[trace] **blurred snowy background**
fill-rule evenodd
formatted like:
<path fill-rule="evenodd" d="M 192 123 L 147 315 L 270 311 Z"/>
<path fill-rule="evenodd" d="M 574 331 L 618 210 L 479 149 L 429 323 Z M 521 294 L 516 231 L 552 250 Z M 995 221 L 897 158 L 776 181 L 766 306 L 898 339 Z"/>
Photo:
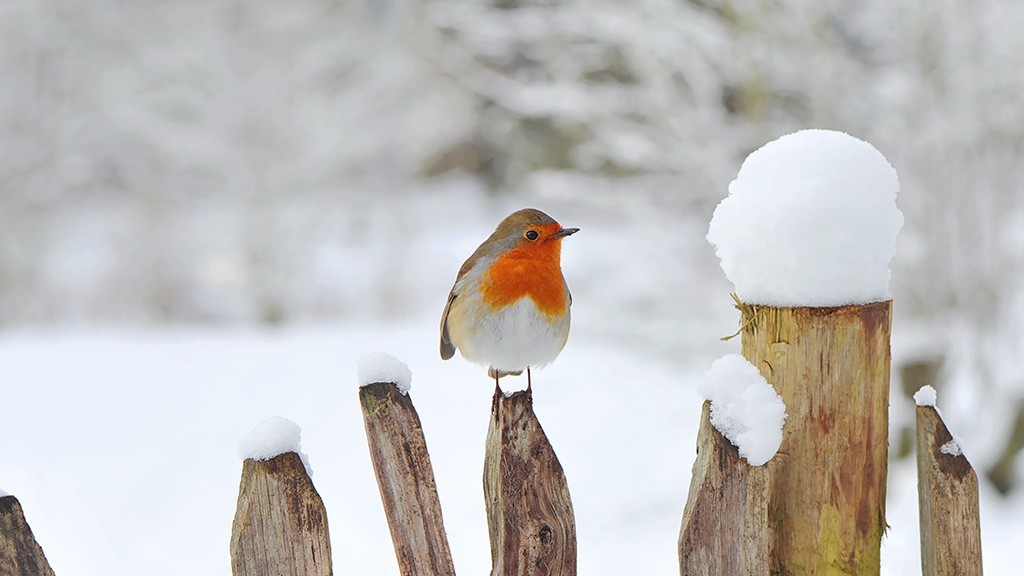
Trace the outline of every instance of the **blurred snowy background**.
<path fill-rule="evenodd" d="M 716 357 L 739 347 L 718 340 L 738 327 L 727 283 L 704 236 L 713 210 L 748 153 L 782 134 L 809 127 L 840 129 L 877 146 L 901 175 L 899 204 L 906 218 L 892 266 L 894 309 L 890 533 L 882 548 L 886 574 L 918 571 L 910 392 L 932 383 L 947 422 L 982 478 L 986 567 L 1000 574 L 1024 533 L 1023 459 L 1016 457 L 1024 442 L 1024 99 L 1024 4 L 1011 0 L 644 0 L 226 1 L 0 0 L 0 414 L 0 487 L 17 496 L 58 574 L 227 574 L 227 545 L 240 465 L 233 453 L 238 439 L 266 417 L 280 414 L 299 423 L 330 516 L 338 573 L 390 574 L 395 567 L 355 403 L 354 358 L 384 349 L 410 364 L 459 573 L 486 573 L 489 563 L 479 475 L 490 389 L 478 367 L 437 358 L 437 321 L 459 264 L 507 213 L 532 206 L 584 231 L 564 244 L 563 266 L 574 296 L 573 336 L 558 363 L 537 375 L 537 410 L 567 470 L 580 528 L 581 574 L 671 574 L 700 404 L 692 384 Z"/>

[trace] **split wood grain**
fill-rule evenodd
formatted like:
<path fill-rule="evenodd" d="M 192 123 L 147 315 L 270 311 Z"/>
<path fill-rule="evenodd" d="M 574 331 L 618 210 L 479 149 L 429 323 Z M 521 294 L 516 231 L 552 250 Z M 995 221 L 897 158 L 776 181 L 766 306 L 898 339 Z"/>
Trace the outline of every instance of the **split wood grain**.
<path fill-rule="evenodd" d="M 885 524 L 890 363 L 891 301 L 830 308 L 781 308 L 740 305 L 743 316 L 742 352 L 782 397 L 788 413 L 779 453 L 766 464 L 770 477 L 769 523 L 774 540 L 772 544 L 773 573 L 811 575 L 835 574 L 878 575 L 880 568 L 880 544 Z"/>
<path fill-rule="evenodd" d="M 697 459 L 694 464 L 689 493 L 684 511 L 678 546 L 681 576 L 770 576 L 770 539 L 768 517 L 769 488 L 767 470 L 764 466 L 756 467 L 750 465 L 739 454 L 738 449 L 710 423 L 710 401 L 704 401 L 697 441 Z"/>
<path fill-rule="evenodd" d="M 53 576 L 54 574 L 40 546 L 36 541 L 24 515 L 20 502 L 12 495 L 0 497 L 0 575 L 9 576 Z"/>
<path fill-rule="evenodd" d="M 375 383 L 360 388 L 359 393 L 369 447 L 401 574 L 405 576 L 454 576 L 455 572 L 443 523 L 441 509 L 431 464 L 421 424 L 410 397 L 401 393 L 394 383 Z"/>
<path fill-rule="evenodd" d="M 492 556 L 492 576 L 576 576 L 577 547 L 574 515 L 568 486 L 561 466 L 532 408 L 532 396 L 528 391 L 517 392 L 508 397 L 496 390 L 492 404 L 492 412 L 487 436 L 484 475 L 484 487 Z"/>
<path fill-rule="evenodd" d="M 298 454 L 293 451 L 265 461 L 246 459 L 243 465 L 236 513 L 233 524 L 230 545 L 233 576 L 331 576 L 332 562 L 326 511 L 319 495 L 315 489 Z"/>
<path fill-rule="evenodd" d="M 920 405 L 916 409 L 916 440 L 922 564 L 922 576 L 982 576 L 982 560 L 978 484 L 976 473 L 963 455 L 943 452 L 942 447 L 952 441 L 952 437 L 935 408 Z"/>

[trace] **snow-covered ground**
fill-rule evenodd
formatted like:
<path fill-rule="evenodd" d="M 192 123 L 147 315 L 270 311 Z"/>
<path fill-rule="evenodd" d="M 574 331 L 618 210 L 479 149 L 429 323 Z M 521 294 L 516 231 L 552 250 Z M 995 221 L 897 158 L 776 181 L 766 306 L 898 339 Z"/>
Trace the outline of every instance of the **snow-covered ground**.
<path fill-rule="evenodd" d="M 483 449 L 493 386 L 482 369 L 460 360 L 444 363 L 438 358 L 436 326 L 430 321 L 387 328 L 351 327 L 334 330 L 297 330 L 271 334 L 190 332 L 81 334 L 9 333 L 0 343 L 0 378 L 5 384 L 5 417 L 0 425 L 0 484 L 21 500 L 34 531 L 58 574 L 228 574 L 228 542 L 242 464 L 236 455 L 239 440 L 264 419 L 278 414 L 302 426 L 302 449 L 309 455 L 316 485 L 328 509 L 335 565 L 341 574 L 394 574 L 396 566 L 366 444 L 356 385 L 356 359 L 367 351 L 387 350 L 409 364 L 414 374 L 413 398 L 423 423 L 436 475 L 454 557 L 461 574 L 487 573 L 490 560 L 482 493 Z M 674 544 L 685 496 L 701 402 L 691 382 L 706 366 L 683 369 L 577 339 L 553 366 L 534 375 L 536 410 L 567 471 L 578 518 L 581 574 L 670 573 L 675 561 Z"/>
<path fill-rule="evenodd" d="M 335 567 L 340 574 L 393 575 L 397 568 L 366 445 L 356 386 L 356 358 L 381 349 L 407 363 L 413 371 L 412 397 L 422 420 L 435 471 L 456 569 L 462 574 L 487 574 L 490 561 L 481 480 L 484 442 L 492 388 L 483 369 L 457 358 L 447 363 L 438 358 L 436 319 L 423 317 L 401 323 L 289 329 L 271 332 L 200 330 L 103 331 L 17 330 L 0 334 L 0 370 L 4 415 L 0 422 L 0 486 L 20 499 L 34 533 L 60 576 L 151 574 L 229 574 L 228 545 L 241 468 L 237 444 L 256 424 L 280 415 L 301 426 L 301 446 L 310 457 L 314 482 L 328 510 Z M 676 575 L 676 539 L 689 481 L 701 401 L 694 387 L 715 357 L 706 354 L 671 363 L 582 333 L 574 335 L 556 363 L 534 375 L 535 409 L 566 471 L 577 518 L 581 575 Z M 895 576 L 919 572 L 915 470 L 912 459 L 891 465 L 888 507 L 889 532 L 883 543 L 883 573 Z M 1002 501 L 982 482 L 982 527 L 987 573 L 1014 574 L 1024 533 L 1024 494 Z M 583 304 L 577 315 L 594 312 Z"/>

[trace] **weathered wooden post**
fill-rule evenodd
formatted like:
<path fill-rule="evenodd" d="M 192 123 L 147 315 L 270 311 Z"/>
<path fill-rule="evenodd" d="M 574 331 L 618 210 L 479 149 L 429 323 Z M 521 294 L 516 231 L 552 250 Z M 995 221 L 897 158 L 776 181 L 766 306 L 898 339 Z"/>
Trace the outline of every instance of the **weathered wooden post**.
<path fill-rule="evenodd" d="M 491 418 L 488 430 L 483 480 L 492 554 L 492 576 L 576 576 L 576 539 L 574 515 L 568 486 L 561 466 L 532 408 L 532 394 L 528 391 L 516 392 L 507 397 L 498 389 L 493 397 Z"/>
<path fill-rule="evenodd" d="M 870 304 L 829 308 L 777 308 L 762 306 L 743 306 L 742 352 L 784 399 L 789 414 L 778 455 L 767 464 L 770 473 L 769 522 L 773 536 L 773 574 L 878 574 L 880 566 L 880 544 L 885 524 L 890 361 L 891 301 Z"/>
<path fill-rule="evenodd" d="M 289 452 L 265 461 L 248 459 L 244 462 L 236 514 L 233 525 L 231 541 L 232 573 L 236 576 L 328 576 L 332 574 L 332 562 L 326 511 L 298 455 L 294 452 Z"/>
<path fill-rule="evenodd" d="M 369 447 L 401 574 L 405 576 L 454 576 L 454 568 L 444 527 L 439 499 L 425 439 L 419 418 L 408 393 L 411 374 L 404 364 L 382 352 L 365 355 L 359 362 L 359 394 Z"/>
<path fill-rule="evenodd" d="M 54 573 L 47 561 L 42 549 L 36 541 L 26 520 L 19 501 L 13 496 L 0 493 L 0 574 L 7 576 L 53 576 Z"/>
<path fill-rule="evenodd" d="M 287 451 L 264 459 L 246 458 L 243 465 L 236 513 L 233 524 L 230 545 L 232 572 L 234 576 L 330 576 L 333 570 L 326 510 L 320 497 L 315 489 L 299 454 L 295 451 Z M 298 437 L 298 429 L 295 425 L 295 443 Z"/>
<path fill-rule="evenodd" d="M 982 576 L 982 560 L 978 490 L 978 480 L 975 472 L 933 406 L 917 406 L 916 411 L 916 435 L 922 566 L 922 576 Z"/>
<path fill-rule="evenodd" d="M 767 468 L 763 466 L 751 466 L 739 456 L 738 449 L 711 424 L 710 401 L 705 401 L 697 440 L 698 456 L 695 463 L 678 543 L 680 574 L 687 576 L 769 576 L 771 544 L 768 517 L 769 486 Z"/>

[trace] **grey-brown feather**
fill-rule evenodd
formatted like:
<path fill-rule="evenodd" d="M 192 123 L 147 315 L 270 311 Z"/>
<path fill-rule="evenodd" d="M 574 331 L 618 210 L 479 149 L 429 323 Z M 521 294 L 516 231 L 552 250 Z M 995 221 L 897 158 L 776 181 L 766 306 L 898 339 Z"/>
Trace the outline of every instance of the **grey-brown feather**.
<path fill-rule="evenodd" d="M 448 360 L 453 357 L 456 349 L 450 339 L 447 322 L 448 316 L 452 302 L 456 299 L 456 294 L 452 291 L 449 296 L 448 301 L 443 314 L 441 325 L 440 353 L 443 360 Z"/>

